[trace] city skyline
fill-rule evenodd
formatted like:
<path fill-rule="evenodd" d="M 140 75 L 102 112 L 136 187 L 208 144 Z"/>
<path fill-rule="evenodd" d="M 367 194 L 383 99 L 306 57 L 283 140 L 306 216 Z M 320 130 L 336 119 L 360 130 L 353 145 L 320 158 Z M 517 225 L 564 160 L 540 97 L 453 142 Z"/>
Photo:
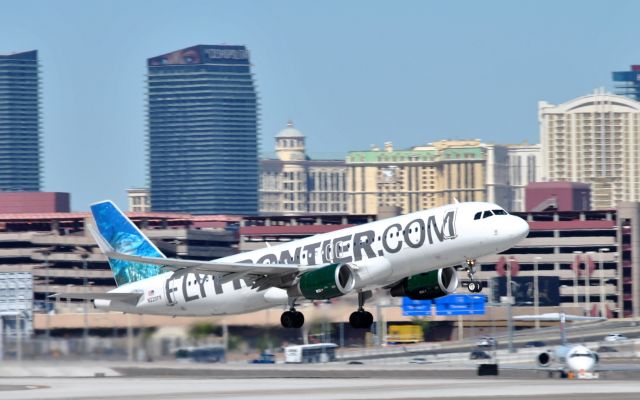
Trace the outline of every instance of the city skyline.
<path fill-rule="evenodd" d="M 117 2 L 87 4 L 77 1 L 48 2 L 28 1 L 4 6 L 5 22 L 0 29 L 0 53 L 38 49 L 41 67 L 43 123 L 43 190 L 72 192 L 73 210 L 86 210 L 89 203 L 110 197 L 124 207 L 127 188 L 147 186 L 145 164 L 144 60 L 154 55 L 201 43 L 239 43 L 249 47 L 261 101 L 261 139 L 263 152 L 285 121 L 292 118 L 307 135 L 310 154 L 344 153 L 392 140 L 399 149 L 443 139 L 479 138 L 488 143 L 538 143 L 537 101 L 560 103 L 591 92 L 598 87 L 613 88 L 611 73 L 635 63 L 633 13 L 640 5 L 631 3 L 605 11 L 612 17 L 602 22 L 602 2 L 583 2 L 514 4 L 507 2 L 458 2 L 443 4 L 432 2 L 406 2 L 403 6 L 374 2 L 303 4 L 295 2 L 156 2 L 151 12 L 141 5 Z"/>

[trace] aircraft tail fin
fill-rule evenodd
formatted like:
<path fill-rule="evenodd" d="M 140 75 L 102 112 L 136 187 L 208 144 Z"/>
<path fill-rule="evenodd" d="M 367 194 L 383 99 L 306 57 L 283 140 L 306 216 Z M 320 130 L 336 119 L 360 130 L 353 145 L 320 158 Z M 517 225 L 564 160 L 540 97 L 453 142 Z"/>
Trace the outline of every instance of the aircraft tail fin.
<path fill-rule="evenodd" d="M 107 200 L 90 205 L 97 229 L 90 227 L 90 231 L 103 253 L 114 252 L 130 255 L 165 258 L 162 253 L 124 214 L 113 202 Z M 161 266 L 111 258 L 107 258 L 118 286 L 155 276 L 163 272 Z"/>

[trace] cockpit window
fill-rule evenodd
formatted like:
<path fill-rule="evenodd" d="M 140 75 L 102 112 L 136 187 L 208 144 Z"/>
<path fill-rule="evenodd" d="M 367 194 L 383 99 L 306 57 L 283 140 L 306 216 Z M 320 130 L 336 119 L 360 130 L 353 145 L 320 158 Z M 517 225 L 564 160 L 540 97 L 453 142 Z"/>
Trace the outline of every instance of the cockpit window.
<path fill-rule="evenodd" d="M 570 355 L 570 358 L 581 357 L 593 358 L 593 355 L 590 353 L 574 353 Z"/>
<path fill-rule="evenodd" d="M 489 210 L 477 212 L 474 216 L 474 220 L 485 219 L 483 218 L 488 218 L 494 215 L 508 215 L 508 214 L 505 210 L 501 209 L 496 209 L 494 210 Z"/>

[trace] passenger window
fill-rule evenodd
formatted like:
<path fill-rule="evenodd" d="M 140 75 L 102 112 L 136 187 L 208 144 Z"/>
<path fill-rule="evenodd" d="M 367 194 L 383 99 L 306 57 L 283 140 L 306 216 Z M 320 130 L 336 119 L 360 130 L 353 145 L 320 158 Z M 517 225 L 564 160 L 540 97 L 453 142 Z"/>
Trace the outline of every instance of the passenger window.
<path fill-rule="evenodd" d="M 481 219 L 482 213 L 483 212 L 479 212 L 475 214 L 474 219 L 474 220 L 478 220 Z"/>
<path fill-rule="evenodd" d="M 484 211 L 483 215 L 483 219 L 486 218 L 487 218 L 493 215 L 491 211 Z"/>
<path fill-rule="evenodd" d="M 498 210 L 492 210 L 493 214 L 496 215 L 507 215 L 506 211 L 505 211 L 501 209 L 496 209 Z"/>

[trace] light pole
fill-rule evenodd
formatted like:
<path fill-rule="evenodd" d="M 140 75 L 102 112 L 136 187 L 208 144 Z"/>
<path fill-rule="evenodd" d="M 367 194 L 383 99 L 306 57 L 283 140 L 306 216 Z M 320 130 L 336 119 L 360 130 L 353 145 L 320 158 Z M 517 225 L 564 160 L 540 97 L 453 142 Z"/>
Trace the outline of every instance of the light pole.
<path fill-rule="evenodd" d="M 537 255 L 534 259 L 534 314 L 539 316 L 539 281 L 538 266 L 538 262 L 543 258 Z M 536 318 L 535 323 L 535 328 L 538 329 L 540 328 L 540 320 Z"/>
<path fill-rule="evenodd" d="M 49 306 L 50 302 L 49 295 L 50 290 L 49 283 L 49 255 L 52 253 L 48 250 L 43 250 L 42 253 L 45 259 L 45 323 L 45 343 L 46 341 L 45 349 L 47 356 L 50 356 L 51 347 L 50 324 Z"/>
<path fill-rule="evenodd" d="M 584 276 L 585 284 L 585 315 L 589 317 L 591 312 L 590 301 L 590 262 L 588 261 L 593 261 L 592 257 L 596 252 L 590 251 L 586 253 L 588 258 L 585 260 L 585 278 Z"/>
<path fill-rule="evenodd" d="M 603 253 L 608 251 L 610 250 L 607 248 L 598 248 L 599 258 L 600 280 L 600 313 L 602 318 L 607 318 L 606 309 L 606 300 L 604 280 L 604 276 Z"/>
<path fill-rule="evenodd" d="M 512 266 L 514 259 L 510 257 L 509 264 L 507 270 L 507 302 L 508 334 L 508 349 L 509 353 L 514 353 L 513 342 L 513 331 L 512 308 L 512 287 L 511 289 L 512 281 Z"/>
<path fill-rule="evenodd" d="M 578 278 L 580 269 L 581 261 L 581 255 L 584 253 L 581 251 L 575 251 L 572 253 L 576 254 L 576 259 L 578 260 L 578 264 L 576 267 L 574 278 L 573 286 L 574 292 L 574 306 L 577 307 L 579 298 L 578 297 Z"/>
<path fill-rule="evenodd" d="M 89 350 L 88 343 L 88 300 L 85 299 L 83 307 L 83 352 L 85 356 L 88 355 Z M 88 286 L 87 267 L 89 255 L 88 252 L 84 251 L 79 255 L 82 259 L 83 269 L 83 285 L 85 293 L 88 293 Z"/>

